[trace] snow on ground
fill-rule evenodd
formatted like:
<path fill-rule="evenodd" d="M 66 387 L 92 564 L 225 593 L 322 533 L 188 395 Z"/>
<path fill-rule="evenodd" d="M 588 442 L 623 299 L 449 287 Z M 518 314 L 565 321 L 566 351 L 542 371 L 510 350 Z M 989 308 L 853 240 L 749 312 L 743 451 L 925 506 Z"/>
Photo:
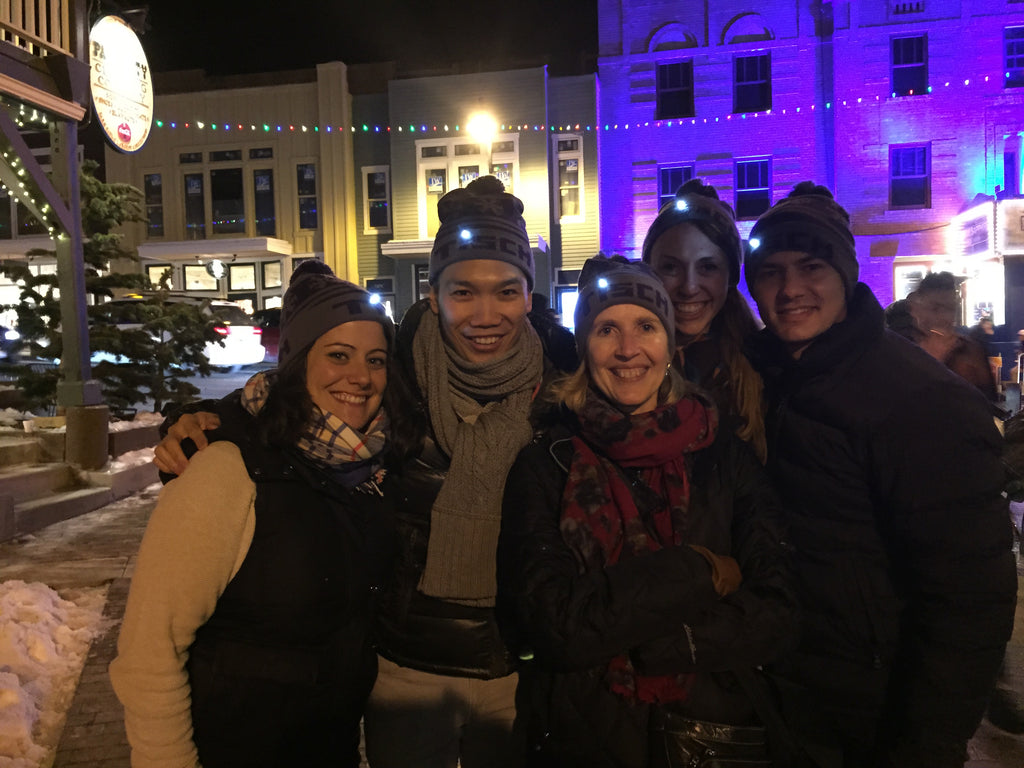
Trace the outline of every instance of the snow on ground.
<path fill-rule="evenodd" d="M 105 628 L 102 613 L 106 597 L 106 587 L 67 590 L 63 597 L 46 585 L 13 580 L 0 582 L 0 768 L 36 768 L 51 764 L 69 707 L 91 642 Z"/>

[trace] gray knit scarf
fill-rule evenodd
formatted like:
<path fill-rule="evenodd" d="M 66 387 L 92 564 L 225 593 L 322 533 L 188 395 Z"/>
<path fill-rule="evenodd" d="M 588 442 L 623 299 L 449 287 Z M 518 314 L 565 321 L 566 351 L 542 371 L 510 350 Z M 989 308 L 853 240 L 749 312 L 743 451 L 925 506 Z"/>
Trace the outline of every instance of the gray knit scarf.
<path fill-rule="evenodd" d="M 426 394 L 435 441 L 451 459 L 446 478 L 432 508 L 426 566 L 418 587 L 423 594 L 471 605 L 493 606 L 496 593 L 495 555 L 499 531 L 505 479 L 519 451 L 533 438 L 529 415 L 531 403 L 543 371 L 543 348 L 537 333 L 528 322 L 512 350 L 503 359 L 473 364 L 457 354 L 443 339 L 437 315 L 429 311 L 422 316 L 412 344 L 417 383 Z"/>

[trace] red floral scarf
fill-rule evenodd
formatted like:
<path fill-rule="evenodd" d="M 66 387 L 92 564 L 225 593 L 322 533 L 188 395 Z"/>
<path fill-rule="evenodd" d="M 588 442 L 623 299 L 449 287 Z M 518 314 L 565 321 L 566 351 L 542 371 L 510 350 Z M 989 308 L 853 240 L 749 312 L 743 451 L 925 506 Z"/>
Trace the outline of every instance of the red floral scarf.
<path fill-rule="evenodd" d="M 687 454 L 712 444 L 718 427 L 717 409 L 705 396 L 693 394 L 644 414 L 625 415 L 593 390 L 579 415 L 580 435 L 573 438 L 574 455 L 563 494 L 560 528 L 565 541 L 573 550 L 582 571 L 599 569 L 638 554 L 681 545 L 688 523 L 689 483 Z M 651 703 L 684 700 L 687 694 L 690 675 L 646 676 L 636 674 L 626 653 L 609 662 L 608 677 L 612 690 L 625 697 Z M 636 503 L 637 494 L 654 494 L 658 497 L 652 519 L 653 529 L 643 520 Z M 639 487 L 633 492 L 622 469 L 635 469 Z"/>

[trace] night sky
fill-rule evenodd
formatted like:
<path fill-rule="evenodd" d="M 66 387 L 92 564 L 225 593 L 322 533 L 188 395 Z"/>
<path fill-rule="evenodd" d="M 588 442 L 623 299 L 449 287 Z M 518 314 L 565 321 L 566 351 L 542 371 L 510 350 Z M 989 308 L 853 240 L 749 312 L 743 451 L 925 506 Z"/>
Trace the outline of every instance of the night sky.
<path fill-rule="evenodd" d="M 546 55 L 553 74 L 575 74 L 593 70 L 597 47 L 596 0 L 513 0 L 503 3 L 472 0 L 282 0 L 149 0 L 148 29 L 141 39 L 154 71 L 200 68 L 211 74 L 232 74 L 308 67 L 331 59 L 351 63 L 394 61 L 420 68 L 443 66 L 457 60 L 487 70 Z"/>

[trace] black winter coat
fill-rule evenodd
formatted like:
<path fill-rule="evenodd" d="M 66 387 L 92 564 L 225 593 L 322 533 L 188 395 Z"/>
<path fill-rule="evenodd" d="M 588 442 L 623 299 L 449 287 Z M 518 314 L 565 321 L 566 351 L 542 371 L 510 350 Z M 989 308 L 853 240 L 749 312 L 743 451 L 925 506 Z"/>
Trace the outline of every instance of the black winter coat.
<path fill-rule="evenodd" d="M 378 669 L 372 641 L 372 603 L 392 566 L 391 531 L 385 500 L 371 489 L 344 488 L 334 477 L 305 461 L 297 452 L 264 448 L 254 441 L 250 417 L 233 397 L 217 403 L 223 426 L 208 435 L 211 441 L 226 439 L 238 445 L 250 476 L 256 485 L 254 537 L 242 565 L 223 592 L 211 617 L 197 632 L 188 661 L 195 742 L 203 765 L 359 765 L 359 722 Z"/>
<path fill-rule="evenodd" d="M 841 742 L 870 745 L 877 729 L 878 766 L 893 758 L 899 766 L 960 766 L 966 756 L 964 747 L 980 720 L 1012 627 L 1016 586 L 1007 503 L 1001 495 L 1005 480 L 1000 463 L 1001 440 L 983 396 L 909 341 L 885 329 L 883 311 L 866 285 L 857 285 L 846 319 L 821 335 L 795 361 L 777 338 L 765 331 L 756 339 L 751 358 L 764 377 L 767 395 L 768 467 L 787 511 L 803 614 L 801 649 L 778 668 L 781 675 L 808 688 L 803 708 L 830 713 Z"/>
<path fill-rule="evenodd" d="M 398 559 L 393 578 L 378 604 L 376 633 L 379 653 L 397 664 L 430 673 L 489 679 L 508 675 L 516 668 L 515 660 L 501 639 L 493 607 L 467 606 L 422 594 L 417 590 L 426 562 L 431 510 L 447 474 L 451 459 L 440 450 L 431 436 L 426 395 L 417 387 L 411 344 L 423 313 L 431 311 L 425 300 L 408 309 L 396 337 L 396 354 L 408 389 L 416 394 L 417 402 L 408 405 L 421 410 L 424 422 L 418 455 L 404 463 L 400 470 L 389 475 L 384 486 L 385 495 L 393 500 L 396 510 Z M 572 370 L 576 364 L 571 335 L 565 328 L 530 315 L 545 348 L 545 370 L 540 389 L 561 372 Z M 549 419 L 551 409 L 540 393 L 535 398 L 530 420 L 538 427 Z M 562 350 L 561 358 L 552 360 L 552 350 Z"/>
<path fill-rule="evenodd" d="M 690 511 L 692 522 L 685 545 L 626 559 L 595 573 L 582 573 L 560 533 L 562 498 L 572 454 L 570 422 L 559 426 L 521 452 L 506 485 L 498 560 L 499 615 L 510 645 L 528 661 L 520 671 L 516 728 L 527 743 L 531 765 L 643 768 L 648 765 L 648 705 L 630 702 L 609 691 L 603 677 L 609 660 L 627 651 L 640 674 L 698 673 L 688 701 L 671 706 L 692 718 L 736 724 L 757 723 L 754 711 L 730 670 L 747 670 L 774 659 L 795 641 L 796 606 L 790 584 L 788 561 L 778 522 L 778 502 L 763 469 L 747 445 L 722 429 L 713 445 L 692 455 Z M 715 593 L 706 561 L 686 544 L 693 543 L 736 558 L 743 574 L 742 588 L 723 599 Z M 645 509 L 643 496 L 637 495 L 638 508 Z"/>

